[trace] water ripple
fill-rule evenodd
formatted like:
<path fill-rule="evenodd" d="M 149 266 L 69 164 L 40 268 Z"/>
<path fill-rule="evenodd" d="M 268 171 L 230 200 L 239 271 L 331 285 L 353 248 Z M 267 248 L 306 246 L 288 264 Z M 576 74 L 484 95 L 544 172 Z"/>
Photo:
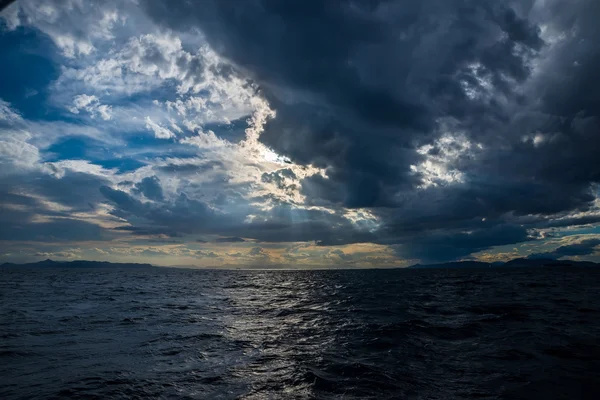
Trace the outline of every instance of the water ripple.
<path fill-rule="evenodd" d="M 421 271 L 201 271 L 160 269 L 152 270 L 21 270 L 1 271 L 0 288 L 0 399 L 61 398 L 308 399 L 450 399 L 595 398 L 600 391 L 600 318 L 600 270 Z"/>

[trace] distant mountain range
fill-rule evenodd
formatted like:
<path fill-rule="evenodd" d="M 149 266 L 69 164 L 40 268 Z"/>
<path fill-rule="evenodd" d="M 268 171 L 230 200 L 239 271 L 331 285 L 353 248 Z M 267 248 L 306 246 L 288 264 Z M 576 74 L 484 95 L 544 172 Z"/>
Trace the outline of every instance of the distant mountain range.
<path fill-rule="evenodd" d="M 461 268 L 465 269 L 472 268 L 496 268 L 519 267 L 600 267 L 600 264 L 587 261 L 575 261 L 571 260 L 539 259 L 534 258 L 530 259 L 526 258 L 519 258 L 504 262 L 498 262 L 490 263 L 475 261 L 467 261 L 451 262 L 436 264 L 430 264 L 426 265 L 418 264 L 414 265 L 408 268 Z"/>
<path fill-rule="evenodd" d="M 69 261 L 55 261 L 48 259 L 39 262 L 22 264 L 8 263 L 0 264 L 0 268 L 9 268 L 13 267 L 24 268 L 129 268 L 127 269 L 136 268 L 153 268 L 152 264 L 124 263 L 113 263 L 105 261 L 87 261 L 83 260 Z"/>

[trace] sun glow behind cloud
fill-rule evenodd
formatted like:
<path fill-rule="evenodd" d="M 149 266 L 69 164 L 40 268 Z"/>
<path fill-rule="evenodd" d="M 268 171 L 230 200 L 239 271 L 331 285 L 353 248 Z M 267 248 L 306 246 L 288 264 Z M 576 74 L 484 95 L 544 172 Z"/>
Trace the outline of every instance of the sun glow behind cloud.
<path fill-rule="evenodd" d="M 239 218 L 255 209 L 256 218 L 268 222 L 263 213 L 280 204 L 290 204 L 290 215 L 301 215 L 292 208 L 315 208 L 303 206 L 304 196 L 300 194 L 300 180 L 316 174 L 325 175 L 324 170 L 308 165 L 298 165 L 262 143 L 259 138 L 268 120 L 277 117 L 266 100 L 259 95 L 252 83 L 239 75 L 200 38 L 192 38 L 187 44 L 173 32 L 155 31 L 155 27 L 141 24 L 143 32 L 133 32 L 126 27 L 133 20 L 116 4 L 109 3 L 106 9 L 97 10 L 102 16 L 98 24 L 102 33 L 79 39 L 70 30 L 78 27 L 56 25 L 63 13 L 79 12 L 83 6 L 71 3 L 62 8 L 50 3 L 40 8 L 33 8 L 28 1 L 8 9 L 5 16 L 9 30 L 26 23 L 48 34 L 66 58 L 58 78 L 50 84 L 50 100 L 54 106 L 68 110 L 78 123 L 96 127 L 107 135 L 105 144 L 113 151 L 121 151 L 121 140 L 128 142 L 142 131 L 172 147 L 174 142 L 186 146 L 188 154 L 171 156 L 158 143 L 152 148 L 137 147 L 128 157 L 137 158 L 142 166 L 126 171 L 101 165 L 95 160 L 62 159 L 48 162 L 39 155 L 61 140 L 60 136 L 41 142 L 43 134 L 35 124 L 25 120 L 5 101 L 1 102 L 2 120 L 21 131 L 10 140 L 17 140 L 21 150 L 13 160 L 3 158 L 18 170 L 29 168 L 39 174 L 66 181 L 73 175 L 94 176 L 117 195 L 128 198 L 140 207 L 176 207 L 183 193 L 186 199 L 198 199 L 211 214 Z M 192 245 L 203 249 L 190 250 L 187 239 L 177 244 L 168 244 L 170 236 L 159 232 L 170 228 L 161 226 L 156 229 L 137 229 L 136 224 L 156 224 L 140 211 L 126 215 L 110 202 L 90 199 L 89 205 L 68 206 L 37 193 L 30 187 L 11 191 L 36 203 L 39 209 L 29 218 L 33 226 L 51 226 L 60 220 L 75 221 L 106 229 L 103 240 L 114 242 L 157 241 L 155 246 L 147 248 L 141 245 L 128 252 L 96 243 L 96 253 L 113 257 L 153 256 L 171 265 L 175 259 L 188 264 L 252 262 L 252 256 L 259 256 L 261 262 L 270 261 L 267 253 L 255 251 L 243 257 L 231 257 L 210 243 Z M 233 141 L 206 126 L 216 123 L 226 127 L 236 120 L 247 120 L 241 140 Z M 156 197 L 138 183 L 154 178 Z M 81 256 L 90 252 L 58 251 L 56 255 Z M 11 153 L 10 142 L 2 141 L 7 155 Z M 29 211 L 29 207 L 7 204 L 14 209 Z M 48 246 L 62 246 L 49 238 Z M 254 219 L 247 215 L 244 220 L 249 223 Z M 159 96 L 153 98 L 155 90 L 160 90 Z M 201 235 L 210 239 L 210 231 Z M 269 174 L 279 179 L 265 179 Z M 257 198 L 265 199 L 252 205 Z M 164 100 L 165 94 L 174 100 Z M 48 251 L 37 254 L 51 255 Z"/>
<path fill-rule="evenodd" d="M 0 203 L 3 207 L 1 240 L 5 259 L 30 260 L 45 256 L 142 260 L 162 264 L 211 265 L 394 266 L 416 261 L 434 261 L 478 257 L 492 260 L 494 254 L 517 254 L 506 246 L 533 245 L 519 250 L 519 254 L 539 253 L 534 247 L 568 245 L 554 241 L 558 235 L 596 235 L 599 217 L 595 147 L 598 117 L 590 107 L 596 97 L 576 100 L 577 84 L 593 71 L 594 27 L 577 3 L 570 18 L 559 18 L 553 0 L 537 1 L 528 9 L 520 2 L 473 4 L 478 12 L 468 13 L 454 1 L 420 8 L 401 0 L 364 7 L 342 1 L 325 10 L 315 10 L 315 29 L 310 31 L 292 11 L 273 9 L 271 4 L 240 3 L 236 19 L 218 2 L 207 1 L 194 8 L 188 2 L 63 0 L 43 2 L 21 0 L 3 10 L 1 33 L 10 51 L 26 61 L 6 63 L 6 72 L 18 82 L 0 95 Z M 415 32 L 398 22 L 414 19 Z M 445 22 L 434 26 L 425 21 L 438 19 Z M 261 23 L 244 20 L 259 15 Z"/>

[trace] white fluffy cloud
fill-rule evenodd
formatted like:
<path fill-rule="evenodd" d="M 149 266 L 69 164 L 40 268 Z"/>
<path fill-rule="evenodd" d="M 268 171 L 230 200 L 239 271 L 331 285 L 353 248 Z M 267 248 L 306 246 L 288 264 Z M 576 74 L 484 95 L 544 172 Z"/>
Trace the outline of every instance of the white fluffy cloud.
<path fill-rule="evenodd" d="M 111 119 L 111 111 L 112 107 L 108 105 L 100 104 L 99 100 L 96 96 L 92 95 L 81 94 L 76 96 L 73 101 L 73 105 L 68 109 L 75 114 L 79 114 L 82 110 L 87 112 L 93 118 L 98 117 L 106 121 Z"/>
<path fill-rule="evenodd" d="M 422 146 L 417 149 L 417 153 L 424 157 L 419 164 L 411 166 L 411 170 L 421 178 L 421 188 L 426 188 L 434 186 L 439 186 L 463 183 L 465 178 L 464 174 L 461 170 L 461 163 L 465 160 L 472 159 L 483 147 L 479 144 L 473 144 L 463 135 L 459 133 L 454 133 L 446 132 L 434 140 L 433 144 L 427 144 Z"/>
<path fill-rule="evenodd" d="M 154 132 L 155 137 L 161 139 L 168 139 L 174 137 L 175 135 L 172 131 L 154 122 L 150 117 L 146 117 L 145 121 L 146 123 L 146 128 Z"/>
<path fill-rule="evenodd" d="M 10 104 L 0 99 L 0 175 L 4 175 L 21 174 L 36 169 L 40 161 L 40 156 L 38 148 L 29 142 L 32 136 L 26 128 L 26 124 L 20 115 L 11 108 Z"/>
<path fill-rule="evenodd" d="M 114 36 L 112 30 L 115 25 L 124 21 L 123 16 L 119 12 L 121 8 L 132 6 L 135 2 L 131 0 L 120 1 L 90 2 L 79 0 L 57 0 L 40 2 L 35 0 L 24 0 L 15 2 L 2 12 L 2 16 L 9 29 L 15 29 L 20 26 L 32 26 L 47 35 L 61 51 L 63 55 L 69 58 L 84 57 L 89 55 L 96 50 L 95 43 L 111 40 Z"/>
<path fill-rule="evenodd" d="M 177 82 L 177 92 L 181 94 L 191 91 L 198 91 L 203 79 L 203 58 L 201 53 L 191 54 L 183 49 L 181 40 L 172 34 L 156 32 L 128 38 L 122 38 L 123 42 L 118 43 L 103 57 L 88 64 L 83 60 L 79 63 L 65 67 L 57 83 L 57 88 L 82 88 L 99 93 L 106 93 L 114 97 L 150 91 L 170 80 Z"/>

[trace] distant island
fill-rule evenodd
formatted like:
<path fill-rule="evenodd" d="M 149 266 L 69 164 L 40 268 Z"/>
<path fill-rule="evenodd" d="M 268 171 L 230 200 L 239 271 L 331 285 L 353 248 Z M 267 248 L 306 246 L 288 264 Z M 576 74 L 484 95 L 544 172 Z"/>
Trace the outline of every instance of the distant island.
<path fill-rule="evenodd" d="M 84 260 L 66 261 L 55 261 L 47 259 L 39 262 L 21 264 L 11 263 L 5 263 L 0 265 L 0 268 L 117 268 L 125 268 L 129 269 L 138 268 L 155 268 L 152 264 L 132 263 L 114 263 L 106 261 L 88 261 Z"/>
<path fill-rule="evenodd" d="M 496 262 L 490 263 L 475 261 L 463 261 L 434 264 L 428 264 L 424 265 L 420 264 L 416 264 L 409 267 L 410 268 L 419 268 L 423 269 L 428 268 L 460 268 L 464 269 L 481 268 L 498 268 L 521 267 L 600 267 L 600 264 L 588 261 L 561 260 L 542 258 L 518 258 L 505 262 Z"/>

